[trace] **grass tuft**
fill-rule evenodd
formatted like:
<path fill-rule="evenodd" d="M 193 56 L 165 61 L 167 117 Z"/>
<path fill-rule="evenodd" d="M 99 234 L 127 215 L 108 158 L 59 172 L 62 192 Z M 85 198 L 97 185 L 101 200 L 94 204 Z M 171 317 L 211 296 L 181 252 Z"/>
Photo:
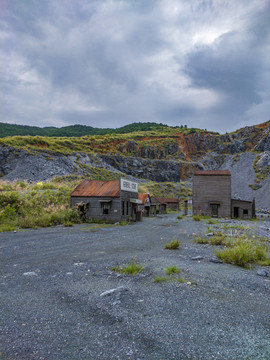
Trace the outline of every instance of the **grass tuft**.
<path fill-rule="evenodd" d="M 172 240 L 171 242 L 164 245 L 164 249 L 172 250 L 176 250 L 179 249 L 180 244 L 180 240 Z"/>
<path fill-rule="evenodd" d="M 172 267 L 167 267 L 165 270 L 166 274 L 168 275 L 175 274 L 179 274 L 180 272 L 179 268 L 176 266 L 170 266 Z"/>
<path fill-rule="evenodd" d="M 158 282 L 163 282 L 167 281 L 167 278 L 159 276 L 160 277 L 156 277 L 154 280 L 154 282 L 160 283 Z"/>
<path fill-rule="evenodd" d="M 136 263 L 134 259 L 132 259 L 130 263 L 124 266 L 116 266 L 111 268 L 111 270 L 117 272 L 129 275 L 136 275 L 144 270 L 144 267 Z"/>
<path fill-rule="evenodd" d="M 267 260 L 267 250 L 264 246 L 255 244 L 249 241 L 238 241 L 235 245 L 230 248 L 227 248 L 220 251 L 215 252 L 217 257 L 224 262 L 234 264 L 242 267 L 246 267 L 254 263 L 262 262 Z"/>

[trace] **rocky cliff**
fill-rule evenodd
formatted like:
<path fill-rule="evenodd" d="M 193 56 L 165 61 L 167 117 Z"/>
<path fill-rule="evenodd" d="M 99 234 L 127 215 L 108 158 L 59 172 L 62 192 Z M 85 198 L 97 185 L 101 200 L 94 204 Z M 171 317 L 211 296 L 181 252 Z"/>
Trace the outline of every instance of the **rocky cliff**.
<path fill-rule="evenodd" d="M 48 148 L 46 140 L 40 138 L 33 143 L 38 144 L 32 149 L 30 141 L 28 146 L 13 145 L 11 141 L 0 141 L 0 175 L 3 180 L 10 180 L 21 179 L 31 181 L 44 181 L 56 176 L 63 176 L 73 174 L 91 176 L 98 168 L 116 175 L 125 175 L 139 179 L 147 179 L 159 182 L 170 181 L 174 182 L 191 181 L 193 171 L 197 169 L 229 169 L 232 174 L 232 192 L 234 197 L 249 200 L 255 197 L 259 208 L 270 209 L 270 121 L 263 124 L 244 128 L 234 133 L 222 135 L 210 134 L 205 132 L 185 133 L 172 133 L 160 136 L 156 133 L 125 138 L 117 139 L 110 137 L 103 139 L 97 138 L 98 146 L 91 140 L 87 140 L 92 148 L 90 152 L 82 151 L 56 152 Z M 61 144 L 65 143 L 72 144 L 63 140 Z"/>

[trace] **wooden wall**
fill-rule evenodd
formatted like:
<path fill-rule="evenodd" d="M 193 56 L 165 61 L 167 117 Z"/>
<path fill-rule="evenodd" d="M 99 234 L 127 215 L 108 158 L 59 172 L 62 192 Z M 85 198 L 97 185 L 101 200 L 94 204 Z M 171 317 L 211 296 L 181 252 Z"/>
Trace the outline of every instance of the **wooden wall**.
<path fill-rule="evenodd" d="M 130 202 L 130 199 L 138 199 L 138 193 L 131 192 L 125 191 L 120 191 L 120 197 L 71 197 L 71 207 L 75 206 L 79 203 L 84 203 L 88 204 L 86 208 L 86 219 L 98 219 L 105 220 L 113 222 L 117 222 L 121 220 L 127 220 L 131 219 L 136 220 L 137 205 Z M 108 214 L 103 214 L 103 207 L 102 200 L 106 201 L 111 200 L 109 204 L 109 209 Z"/>
<path fill-rule="evenodd" d="M 238 217 L 244 219 L 251 219 L 253 215 L 252 210 L 252 202 L 240 200 L 232 199 L 232 217 L 234 217 L 234 209 L 235 207 L 238 208 Z M 246 215 L 244 210 L 245 210 L 248 212 Z"/>
<path fill-rule="evenodd" d="M 227 175 L 194 175 L 193 180 L 193 214 L 204 215 L 212 216 L 212 211 L 211 204 L 216 204 L 218 207 L 218 217 L 231 217 L 231 176 Z"/>

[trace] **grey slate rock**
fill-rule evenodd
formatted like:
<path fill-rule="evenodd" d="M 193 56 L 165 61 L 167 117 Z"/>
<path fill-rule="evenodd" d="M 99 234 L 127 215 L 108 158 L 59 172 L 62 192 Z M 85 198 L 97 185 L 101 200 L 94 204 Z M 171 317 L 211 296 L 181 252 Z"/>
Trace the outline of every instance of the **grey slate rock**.
<path fill-rule="evenodd" d="M 265 269 L 261 269 L 257 271 L 257 275 L 261 276 L 270 277 L 270 273 L 266 270 Z"/>

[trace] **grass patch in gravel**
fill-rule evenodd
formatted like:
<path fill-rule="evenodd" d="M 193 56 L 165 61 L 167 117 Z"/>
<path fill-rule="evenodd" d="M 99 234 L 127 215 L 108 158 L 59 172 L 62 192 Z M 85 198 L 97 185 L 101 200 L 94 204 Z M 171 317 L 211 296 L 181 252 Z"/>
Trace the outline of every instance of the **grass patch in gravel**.
<path fill-rule="evenodd" d="M 213 219 L 209 219 L 207 222 L 207 224 L 212 224 L 210 225 L 218 224 L 218 221 L 217 221 Z"/>
<path fill-rule="evenodd" d="M 164 245 L 164 249 L 171 250 L 175 250 L 179 249 L 180 244 L 180 240 L 174 240 L 174 238 L 171 242 Z"/>
<path fill-rule="evenodd" d="M 163 282 L 167 281 L 167 278 L 165 277 L 159 276 L 154 278 L 154 282 L 160 283 L 158 282 Z"/>
<path fill-rule="evenodd" d="M 136 275 L 144 270 L 144 268 L 143 266 L 136 263 L 135 259 L 132 259 L 130 263 L 123 266 L 115 266 L 110 268 L 111 271 L 116 271 L 114 272 L 122 273 L 128 275 Z"/>
<path fill-rule="evenodd" d="M 172 267 L 167 267 L 165 270 L 166 274 L 168 275 L 175 274 L 179 274 L 180 272 L 179 268 L 176 266 L 170 266 Z"/>
<path fill-rule="evenodd" d="M 231 243 L 231 247 L 215 252 L 216 256 L 221 260 L 226 263 L 234 264 L 243 267 L 251 267 L 253 263 L 261 264 L 265 264 L 270 262 L 267 256 L 267 247 L 261 243 L 257 243 L 256 241 L 245 238 L 239 238 L 233 243 Z"/>
<path fill-rule="evenodd" d="M 215 245 L 230 246 L 231 244 L 230 240 L 224 235 L 226 234 L 221 234 L 217 233 L 219 234 L 210 237 L 206 236 L 198 236 L 194 237 L 194 242 L 198 244 L 206 244 Z"/>

